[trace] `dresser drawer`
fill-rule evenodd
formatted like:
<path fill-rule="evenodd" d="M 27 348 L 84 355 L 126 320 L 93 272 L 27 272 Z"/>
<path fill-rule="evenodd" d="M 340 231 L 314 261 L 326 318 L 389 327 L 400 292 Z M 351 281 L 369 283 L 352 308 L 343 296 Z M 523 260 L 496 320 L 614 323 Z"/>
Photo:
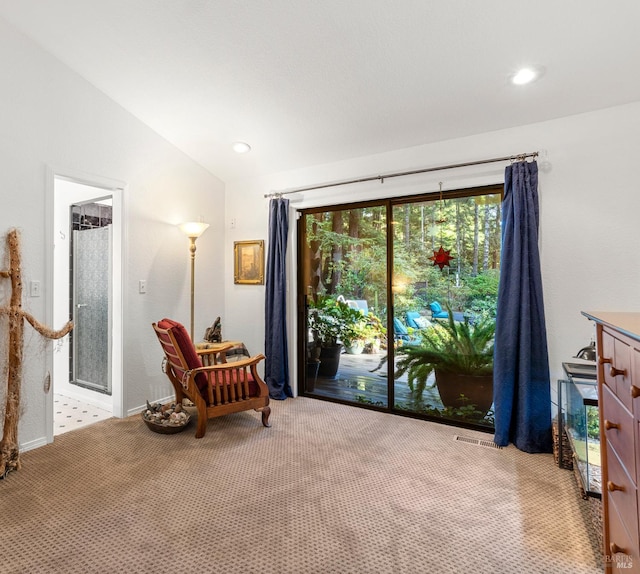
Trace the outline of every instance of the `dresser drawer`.
<path fill-rule="evenodd" d="M 630 345 L 619 337 L 615 337 L 605 329 L 603 332 L 603 348 L 600 360 L 603 364 L 604 381 L 630 411 L 632 410 L 631 382 L 631 364 L 632 358 Z"/>
<path fill-rule="evenodd" d="M 605 548 L 605 560 L 607 565 L 611 565 L 611 570 L 605 570 L 613 572 L 640 573 L 640 557 L 638 554 L 638 540 L 633 541 L 626 529 L 615 507 L 609 506 L 608 520 L 609 528 L 609 543 L 608 548 Z"/>
<path fill-rule="evenodd" d="M 633 411 L 636 419 L 640 419 L 640 344 L 636 342 L 633 347 L 631 352 L 632 358 L 631 362 L 632 364 L 632 370 L 633 378 L 631 382 L 631 388 L 630 392 L 633 399 Z"/>
<path fill-rule="evenodd" d="M 602 386 L 602 394 L 603 404 L 601 405 L 602 423 L 602 430 L 606 439 L 618 454 L 623 465 L 628 472 L 635 476 L 635 462 L 634 427 L 633 418 L 631 414 L 606 385 Z"/>
<path fill-rule="evenodd" d="M 637 488 L 633 480 L 622 465 L 618 455 L 615 451 L 611 444 L 607 444 L 607 482 L 602 488 L 606 488 L 609 501 L 617 510 L 632 540 L 638 540 L 639 533 L 638 528 Z"/>

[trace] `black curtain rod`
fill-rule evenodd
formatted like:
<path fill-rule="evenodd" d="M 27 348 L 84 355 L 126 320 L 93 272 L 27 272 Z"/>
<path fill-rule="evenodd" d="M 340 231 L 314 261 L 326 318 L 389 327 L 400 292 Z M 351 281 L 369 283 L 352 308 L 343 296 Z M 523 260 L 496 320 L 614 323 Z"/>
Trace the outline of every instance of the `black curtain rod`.
<path fill-rule="evenodd" d="M 385 179 L 445 170 L 484 164 L 507 161 L 522 161 L 529 157 L 538 157 L 538 152 L 531 152 L 522 154 L 462 163 L 420 169 L 402 172 L 398 172 L 382 175 L 372 176 L 356 179 L 340 181 L 281 191 L 272 192 L 264 195 L 265 198 L 278 197 L 294 193 L 333 187 L 358 183 L 378 180 L 383 184 Z"/>

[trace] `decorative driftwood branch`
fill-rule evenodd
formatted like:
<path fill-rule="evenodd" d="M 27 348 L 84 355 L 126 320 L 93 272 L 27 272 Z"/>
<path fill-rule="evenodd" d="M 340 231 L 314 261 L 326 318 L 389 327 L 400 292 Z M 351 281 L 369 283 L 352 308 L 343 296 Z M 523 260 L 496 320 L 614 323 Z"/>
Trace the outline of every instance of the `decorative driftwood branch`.
<path fill-rule="evenodd" d="M 21 306 L 22 294 L 21 260 L 18 230 L 12 229 L 7 236 L 7 244 L 9 252 L 9 270 L 0 270 L 0 278 L 10 278 L 12 288 L 9 306 L 0 308 L 0 315 L 8 315 L 9 323 L 9 344 L 6 397 L 4 414 L 3 433 L 0 443 L 0 478 L 4 477 L 9 471 L 20 469 L 19 450 L 17 433 L 20 410 L 24 337 L 24 320 L 28 321 L 36 331 L 46 338 L 51 339 L 58 339 L 69 333 L 74 326 L 70 321 L 62 329 L 55 331 L 38 322 L 33 316 L 23 310 Z"/>

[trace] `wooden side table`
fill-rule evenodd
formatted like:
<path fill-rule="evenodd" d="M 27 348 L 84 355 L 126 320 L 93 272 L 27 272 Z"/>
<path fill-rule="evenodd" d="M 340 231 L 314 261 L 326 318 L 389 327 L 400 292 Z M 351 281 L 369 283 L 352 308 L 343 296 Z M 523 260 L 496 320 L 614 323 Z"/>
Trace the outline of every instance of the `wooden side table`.
<path fill-rule="evenodd" d="M 240 356 L 250 357 L 249 353 L 243 342 L 239 341 L 225 341 L 218 343 L 205 342 L 196 343 L 195 348 L 202 361 L 204 366 L 228 362 L 228 360 L 238 360 Z"/>

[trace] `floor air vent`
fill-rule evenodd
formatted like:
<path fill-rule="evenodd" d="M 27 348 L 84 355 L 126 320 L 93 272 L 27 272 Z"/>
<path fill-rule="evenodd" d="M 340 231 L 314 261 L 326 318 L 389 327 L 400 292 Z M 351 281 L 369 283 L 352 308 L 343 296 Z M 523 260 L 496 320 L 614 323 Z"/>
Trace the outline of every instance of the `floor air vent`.
<path fill-rule="evenodd" d="M 479 446 L 490 448 L 499 449 L 504 448 L 500 446 L 491 441 L 484 440 L 456 435 L 454 435 L 454 440 L 463 442 Z"/>

